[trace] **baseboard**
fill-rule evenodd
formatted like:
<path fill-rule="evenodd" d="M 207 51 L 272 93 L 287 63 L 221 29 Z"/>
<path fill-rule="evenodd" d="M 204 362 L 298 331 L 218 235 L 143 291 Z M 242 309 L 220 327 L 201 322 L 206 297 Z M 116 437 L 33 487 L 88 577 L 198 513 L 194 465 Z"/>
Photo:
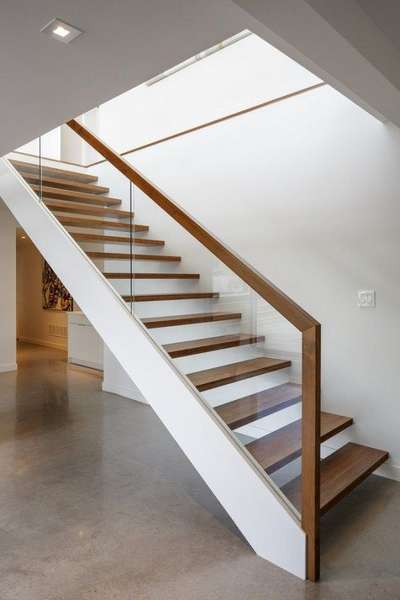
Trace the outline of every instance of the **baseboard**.
<path fill-rule="evenodd" d="M 17 363 L 2 363 L 4 364 L 0 364 L 0 373 L 3 373 L 15 371 L 17 370 Z"/>
<path fill-rule="evenodd" d="M 82 366 L 85 367 L 99 371 L 103 371 L 103 365 L 90 361 L 83 360 L 81 359 L 77 359 L 73 357 L 68 357 L 68 363 L 78 366 Z"/>
<path fill-rule="evenodd" d="M 379 467 L 373 474 L 383 477 L 391 479 L 396 481 L 400 481 L 400 465 L 393 463 L 390 457 L 381 467 Z M 325 443 L 321 445 L 321 455 L 325 456 L 332 453 L 340 448 L 340 446 L 334 447 L 331 445 Z"/>
<path fill-rule="evenodd" d="M 105 392 L 115 394 L 125 398 L 133 400 L 140 403 L 148 405 L 148 404 L 140 393 L 137 396 L 133 397 L 132 390 L 127 387 L 120 385 L 116 384 L 110 385 L 104 382 L 104 379 L 102 385 L 102 390 Z"/>
<path fill-rule="evenodd" d="M 33 338 L 23 336 L 19 336 L 18 341 L 32 344 L 59 350 L 67 351 L 67 348 L 65 344 L 58 344 L 60 343 L 50 341 Z"/>

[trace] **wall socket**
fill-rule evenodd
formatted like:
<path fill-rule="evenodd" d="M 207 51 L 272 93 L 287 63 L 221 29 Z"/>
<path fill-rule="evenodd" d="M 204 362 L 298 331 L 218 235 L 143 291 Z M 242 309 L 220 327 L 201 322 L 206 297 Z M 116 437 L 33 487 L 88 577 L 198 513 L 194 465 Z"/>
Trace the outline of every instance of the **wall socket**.
<path fill-rule="evenodd" d="M 373 288 L 368 290 L 359 290 L 358 293 L 358 307 L 363 308 L 375 308 L 376 306 L 376 292 Z"/>

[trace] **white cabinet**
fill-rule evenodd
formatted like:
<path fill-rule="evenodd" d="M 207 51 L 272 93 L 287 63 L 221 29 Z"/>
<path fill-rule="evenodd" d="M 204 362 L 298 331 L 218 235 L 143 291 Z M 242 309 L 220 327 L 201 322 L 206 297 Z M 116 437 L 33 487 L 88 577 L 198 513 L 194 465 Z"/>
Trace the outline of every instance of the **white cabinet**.
<path fill-rule="evenodd" d="M 103 369 L 103 351 L 104 345 L 100 337 L 83 313 L 77 312 L 68 313 L 68 361 L 71 363 L 101 370 Z"/>

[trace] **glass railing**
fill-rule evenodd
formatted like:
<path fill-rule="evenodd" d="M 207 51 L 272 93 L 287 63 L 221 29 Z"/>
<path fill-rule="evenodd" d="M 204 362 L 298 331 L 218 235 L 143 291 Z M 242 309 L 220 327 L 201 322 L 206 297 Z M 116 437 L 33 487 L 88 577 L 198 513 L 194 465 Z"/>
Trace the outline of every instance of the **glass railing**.
<path fill-rule="evenodd" d="M 196 221 L 196 215 L 189 215 L 134 168 L 134 157 L 125 156 L 123 160 L 77 124 L 75 134 L 82 144 L 89 144 L 106 158 L 82 173 L 80 185 L 75 176 L 55 173 L 40 157 L 40 146 L 37 163 L 28 168 L 18 167 L 39 196 L 103 273 L 124 301 L 128 310 L 142 321 L 155 341 L 161 346 L 249 454 L 293 513 L 300 518 L 310 540 L 317 539 L 315 512 L 318 502 L 319 425 L 319 324 L 299 307 Z"/>

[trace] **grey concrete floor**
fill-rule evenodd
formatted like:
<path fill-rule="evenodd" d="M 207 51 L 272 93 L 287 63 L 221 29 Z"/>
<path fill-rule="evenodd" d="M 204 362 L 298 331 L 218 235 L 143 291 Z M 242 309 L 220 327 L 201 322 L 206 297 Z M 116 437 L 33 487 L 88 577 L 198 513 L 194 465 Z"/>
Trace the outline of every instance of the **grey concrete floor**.
<path fill-rule="evenodd" d="M 373 476 L 325 517 L 322 526 L 322 581 L 318 584 L 304 583 L 255 555 L 149 407 L 101 391 L 101 379 L 85 370 L 67 366 L 63 352 L 25 345 L 20 348 L 18 373 L 0 374 L 0 600 L 267 600 L 400 599 L 400 483 Z"/>

